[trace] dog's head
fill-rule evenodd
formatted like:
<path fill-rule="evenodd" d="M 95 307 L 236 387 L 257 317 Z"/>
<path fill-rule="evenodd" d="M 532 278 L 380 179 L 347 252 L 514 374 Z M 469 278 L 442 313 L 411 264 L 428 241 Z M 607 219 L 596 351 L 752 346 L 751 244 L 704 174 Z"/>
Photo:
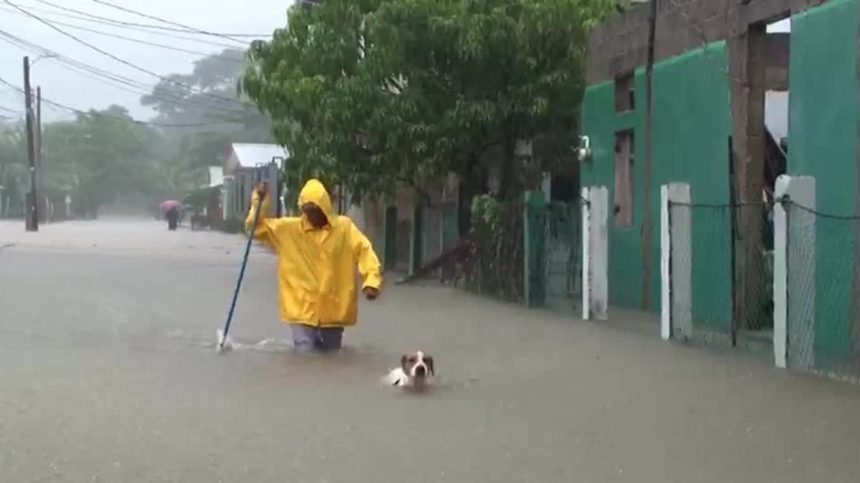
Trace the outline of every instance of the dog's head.
<path fill-rule="evenodd" d="M 435 375 L 434 362 L 433 357 L 422 351 L 414 351 L 403 355 L 401 358 L 401 366 L 404 373 L 417 382 L 426 380 L 426 379 Z"/>

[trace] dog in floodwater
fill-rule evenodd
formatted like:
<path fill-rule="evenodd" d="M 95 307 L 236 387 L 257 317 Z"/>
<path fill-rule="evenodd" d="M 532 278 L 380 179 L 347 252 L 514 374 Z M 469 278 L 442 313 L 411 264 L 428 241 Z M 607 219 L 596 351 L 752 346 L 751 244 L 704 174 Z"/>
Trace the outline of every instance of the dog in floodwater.
<path fill-rule="evenodd" d="M 383 379 L 384 384 L 391 386 L 420 390 L 424 389 L 431 385 L 435 375 L 435 365 L 433 357 L 423 351 L 420 350 L 407 353 L 402 355 L 400 367 L 391 370 Z"/>

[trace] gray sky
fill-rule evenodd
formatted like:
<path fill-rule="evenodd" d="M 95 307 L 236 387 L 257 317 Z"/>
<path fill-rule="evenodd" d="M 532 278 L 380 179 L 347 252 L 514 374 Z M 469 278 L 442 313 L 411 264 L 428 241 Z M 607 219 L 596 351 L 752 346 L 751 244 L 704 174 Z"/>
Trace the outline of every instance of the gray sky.
<path fill-rule="evenodd" d="M 286 24 L 286 10 L 293 0 L 246 0 L 242 1 L 210 0 L 150 0 L 143 2 L 132 0 L 105 0 L 110 3 L 210 32 L 266 34 Z M 82 110 L 117 104 L 125 106 L 139 119 L 151 117 L 154 113 L 138 104 L 140 95 L 67 69 L 52 58 L 39 60 L 33 67 L 31 77 L 33 85 L 40 85 L 45 98 Z M 37 21 L 15 11 L 5 0 L 0 0 L 0 33 L 10 34 L 85 64 L 153 86 L 159 79 L 122 64 L 68 38 Z M 161 75 L 190 72 L 193 61 L 202 56 L 138 44 L 61 25 L 57 26 L 99 48 L 140 67 Z M 224 47 L 87 21 L 68 17 L 82 15 L 64 11 L 37 0 L 7 0 L 49 21 L 68 24 L 206 53 L 217 53 Z M 29 54 L 32 60 L 40 54 L 11 45 L 0 37 L 0 77 L 19 87 L 23 86 L 22 57 Z M 104 6 L 93 0 L 44 0 L 59 6 L 126 22 L 154 24 L 158 22 Z M 0 85 L 0 116 L 11 115 L 4 108 L 23 111 L 23 96 L 4 85 Z M 68 118 L 70 113 L 54 108 L 44 108 L 45 120 Z M 197 35 L 171 34 L 236 46 L 242 46 L 228 40 Z"/>
<path fill-rule="evenodd" d="M 286 10 L 293 0 L 150 0 L 143 2 L 132 0 L 106 0 L 111 3 L 200 29 L 214 32 L 267 34 L 286 23 Z M 140 95 L 67 69 L 53 59 L 42 59 L 34 65 L 32 75 L 33 86 L 41 84 L 45 98 L 82 110 L 106 107 L 111 104 L 119 104 L 128 108 L 136 118 L 150 118 L 153 112 L 139 105 Z M 96 23 L 68 17 L 81 15 L 63 11 L 44 2 L 126 22 L 153 24 L 157 22 L 102 5 L 93 0 L 7 0 L 51 22 L 59 22 L 201 52 L 216 53 L 224 47 L 146 32 Z M 35 20 L 17 12 L 4 0 L 0 0 L 0 33 L 5 32 L 97 68 L 127 77 L 149 86 L 155 85 L 158 79 L 122 64 L 68 38 Z M 164 76 L 173 73 L 191 71 L 191 62 L 201 56 L 142 45 L 61 25 L 57 26 L 102 49 L 135 65 Z M 37 57 L 38 53 L 25 51 L 0 39 L 0 77 L 18 86 L 22 86 L 22 55 Z M 22 110 L 23 96 L 6 86 L 0 84 L 0 116 L 15 116 L 5 109 Z M 67 118 L 72 115 L 67 111 L 46 106 L 44 116 L 46 121 Z M 227 40 L 191 34 L 192 38 L 240 46 Z M 790 22 L 784 21 L 771 26 L 771 31 L 790 31 Z"/>

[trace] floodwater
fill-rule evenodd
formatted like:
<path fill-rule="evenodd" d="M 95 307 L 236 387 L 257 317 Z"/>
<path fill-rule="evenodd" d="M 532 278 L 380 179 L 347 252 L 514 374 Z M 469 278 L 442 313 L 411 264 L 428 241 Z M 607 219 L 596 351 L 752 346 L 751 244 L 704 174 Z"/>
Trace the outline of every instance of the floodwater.
<path fill-rule="evenodd" d="M 0 222 L 0 448 L 0 481 L 137 482 L 568 482 L 853 482 L 860 480 L 860 390 L 855 386 L 773 369 L 767 360 L 662 343 L 653 321 L 626 316 L 592 324 L 473 297 L 440 286 L 389 287 L 378 302 L 362 304 L 359 327 L 347 332 L 348 349 L 334 356 L 303 356 L 290 352 L 286 329 L 277 321 L 273 257 L 263 249 L 254 249 L 231 334 L 239 347 L 220 354 L 215 351 L 216 331 L 222 326 L 243 250 L 241 237 L 182 230 L 170 234 L 161 222 L 119 221 L 44 225 L 38 234 L 25 234 L 18 223 Z M 434 391 L 417 396 L 379 385 L 379 378 L 398 362 L 401 352 L 418 347 L 434 354 L 440 379 Z"/>

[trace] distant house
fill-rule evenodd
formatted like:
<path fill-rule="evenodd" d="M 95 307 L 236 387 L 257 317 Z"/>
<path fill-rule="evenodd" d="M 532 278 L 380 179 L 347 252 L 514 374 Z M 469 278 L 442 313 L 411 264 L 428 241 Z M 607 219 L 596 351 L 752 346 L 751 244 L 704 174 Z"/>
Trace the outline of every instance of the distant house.
<path fill-rule="evenodd" d="M 284 147 L 271 144 L 232 143 L 230 151 L 222 167 L 223 181 L 222 194 L 224 219 L 237 218 L 241 219 L 248 210 L 254 184 L 259 181 L 267 181 L 278 199 L 280 198 L 279 170 L 283 161 L 288 158 L 288 153 Z M 280 202 L 273 206 L 273 215 L 279 214 L 281 210 Z"/>
<path fill-rule="evenodd" d="M 208 169 L 206 182 L 203 187 L 208 188 L 212 188 L 219 187 L 223 185 L 224 179 L 223 167 L 219 166 L 209 166 Z"/>

